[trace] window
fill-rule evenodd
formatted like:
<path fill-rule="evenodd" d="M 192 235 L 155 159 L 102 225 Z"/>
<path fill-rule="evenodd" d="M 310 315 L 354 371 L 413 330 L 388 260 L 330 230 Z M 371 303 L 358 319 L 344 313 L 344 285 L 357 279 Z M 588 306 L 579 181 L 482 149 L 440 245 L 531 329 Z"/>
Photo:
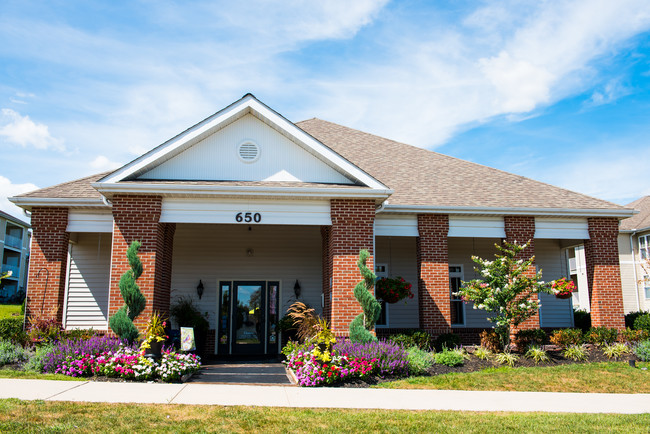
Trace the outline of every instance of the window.
<path fill-rule="evenodd" d="M 650 299 L 650 277 L 649 275 L 645 275 L 643 281 L 644 279 L 644 283 L 645 297 L 646 299 Z"/>
<path fill-rule="evenodd" d="M 451 310 L 451 321 L 452 325 L 465 325 L 465 304 L 460 297 L 454 295 L 460 288 L 463 277 L 462 266 L 458 265 L 450 265 L 449 267 Z"/>
<path fill-rule="evenodd" d="M 388 327 L 388 305 L 384 300 L 379 300 L 381 308 L 380 316 L 376 323 L 376 326 L 381 327 Z M 385 264 L 375 264 L 375 273 L 378 279 L 384 277 L 388 277 L 388 266 Z"/>
<path fill-rule="evenodd" d="M 642 260 L 645 260 L 650 258 L 650 235 L 646 235 L 644 236 L 640 236 L 639 239 L 639 247 L 640 255 Z"/>

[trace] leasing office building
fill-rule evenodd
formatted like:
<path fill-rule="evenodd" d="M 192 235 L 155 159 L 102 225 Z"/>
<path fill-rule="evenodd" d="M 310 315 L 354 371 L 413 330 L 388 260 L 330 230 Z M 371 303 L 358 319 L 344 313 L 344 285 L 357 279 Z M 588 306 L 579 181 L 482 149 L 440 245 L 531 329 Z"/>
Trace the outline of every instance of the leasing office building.
<path fill-rule="evenodd" d="M 415 298 L 386 306 L 376 332 L 419 327 L 437 334 L 445 332 L 470 333 L 491 326 L 483 311 L 475 310 L 451 294 L 461 281 L 475 277 L 471 255 L 490 257 L 501 240 L 533 242 L 525 254 L 534 255 L 546 281 L 569 275 L 566 250 L 583 245 L 586 260 L 593 325 L 623 327 L 623 311 L 617 244 L 619 220 L 634 214 L 631 209 L 514 175 L 316 119 L 293 124 L 250 94 L 117 170 L 17 196 L 11 201 L 32 212 L 33 242 L 27 306 L 29 316 L 56 316 L 66 328 L 87 327 L 106 330 L 108 318 L 123 304 L 118 288 L 119 276 L 128 269 L 125 252 L 132 240 L 140 240 L 144 273 L 138 282 L 148 302 L 137 324 L 142 327 L 153 311 L 166 312 L 178 297 L 189 297 L 210 322 L 209 349 L 219 354 L 278 353 L 277 321 L 296 298 L 313 306 L 327 318 L 336 334 L 346 334 L 350 321 L 361 311 L 351 290 L 361 278 L 355 263 L 360 249 L 369 249 L 377 275 L 401 276 L 412 283 Z M 572 325 L 571 301 L 541 294 L 543 308 L 524 327 L 564 327 Z M 49 282 L 33 273 L 40 268 L 49 269 Z"/>

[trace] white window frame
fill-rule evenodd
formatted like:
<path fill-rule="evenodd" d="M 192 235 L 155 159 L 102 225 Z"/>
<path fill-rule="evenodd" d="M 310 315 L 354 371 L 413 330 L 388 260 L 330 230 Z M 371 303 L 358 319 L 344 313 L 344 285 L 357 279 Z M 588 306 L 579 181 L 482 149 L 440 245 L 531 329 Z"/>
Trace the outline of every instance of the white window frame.
<path fill-rule="evenodd" d="M 650 276 L 648 275 L 644 275 L 643 278 L 643 282 L 645 297 L 646 299 L 650 300 Z"/>
<path fill-rule="evenodd" d="M 375 273 L 378 279 L 384 277 L 389 278 L 389 271 L 388 264 L 384 263 L 376 263 L 375 266 Z M 389 303 L 384 302 L 380 301 L 380 303 L 385 311 L 385 317 L 386 321 L 385 324 L 376 324 L 375 327 L 378 328 L 389 328 Z"/>
<path fill-rule="evenodd" d="M 639 253 L 641 260 L 645 260 L 650 258 L 650 235 L 646 235 L 638 237 Z"/>
<path fill-rule="evenodd" d="M 458 278 L 461 282 L 464 278 L 464 268 L 462 264 L 449 264 L 449 276 L 450 304 L 455 303 L 460 304 L 462 313 L 463 323 L 451 323 L 452 327 L 466 327 L 466 310 L 465 305 L 467 304 L 458 298 L 454 299 L 453 290 L 451 283 L 451 278 Z M 451 271 L 452 267 L 456 268 L 456 267 L 460 268 L 460 271 Z M 459 286 L 460 289 L 460 283 Z M 450 307 L 451 310 L 451 304 Z"/>

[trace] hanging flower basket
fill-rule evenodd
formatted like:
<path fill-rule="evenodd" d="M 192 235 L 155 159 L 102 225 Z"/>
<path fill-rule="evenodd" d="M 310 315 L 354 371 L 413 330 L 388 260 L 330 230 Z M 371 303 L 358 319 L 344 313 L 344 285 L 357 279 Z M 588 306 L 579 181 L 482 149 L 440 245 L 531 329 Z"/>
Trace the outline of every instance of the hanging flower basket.
<path fill-rule="evenodd" d="M 569 281 L 563 277 L 563 278 L 553 281 L 551 286 L 553 294 L 559 299 L 567 299 L 571 298 L 572 294 L 576 287 L 573 281 Z"/>
<path fill-rule="evenodd" d="M 401 276 L 394 278 L 382 278 L 376 281 L 375 286 L 375 290 L 376 298 L 383 300 L 388 303 L 395 303 L 407 297 L 413 298 L 413 295 L 411 291 L 412 285 L 404 280 Z"/>

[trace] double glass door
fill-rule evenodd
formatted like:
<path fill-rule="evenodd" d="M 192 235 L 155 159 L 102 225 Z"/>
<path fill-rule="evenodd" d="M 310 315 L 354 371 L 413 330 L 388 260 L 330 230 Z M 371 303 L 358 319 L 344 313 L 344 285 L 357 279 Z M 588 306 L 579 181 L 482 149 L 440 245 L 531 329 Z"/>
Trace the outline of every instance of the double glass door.
<path fill-rule="evenodd" d="M 277 354 L 279 348 L 277 327 L 278 323 L 279 282 L 267 281 L 221 281 L 219 285 L 219 299 L 218 354 L 260 354 Z"/>

